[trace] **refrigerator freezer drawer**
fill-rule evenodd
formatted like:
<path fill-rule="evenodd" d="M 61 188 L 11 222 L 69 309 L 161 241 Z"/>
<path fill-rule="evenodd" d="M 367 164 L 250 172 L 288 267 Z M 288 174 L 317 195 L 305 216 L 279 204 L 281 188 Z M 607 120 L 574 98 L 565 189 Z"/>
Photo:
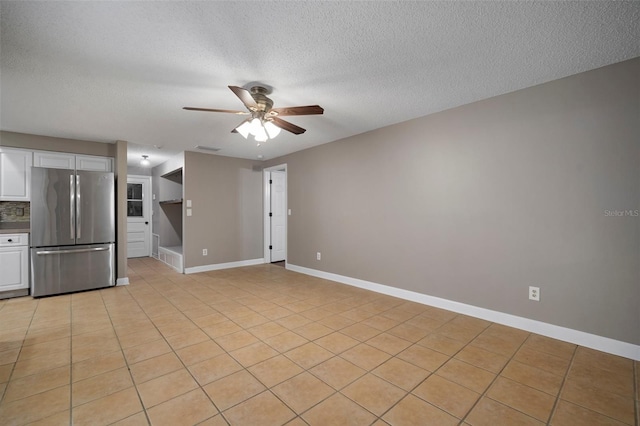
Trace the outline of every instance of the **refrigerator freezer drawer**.
<path fill-rule="evenodd" d="M 95 244 L 80 246 L 31 248 L 31 296 L 36 297 L 66 293 L 111 286 L 115 284 L 115 251 L 114 244 Z"/>

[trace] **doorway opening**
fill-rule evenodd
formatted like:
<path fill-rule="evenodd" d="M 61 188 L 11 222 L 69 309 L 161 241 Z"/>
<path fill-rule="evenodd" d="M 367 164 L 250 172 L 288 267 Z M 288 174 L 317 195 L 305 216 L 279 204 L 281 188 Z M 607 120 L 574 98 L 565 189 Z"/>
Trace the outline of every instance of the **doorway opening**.
<path fill-rule="evenodd" d="M 127 258 L 140 257 L 147 257 L 151 255 L 151 191 L 151 176 L 128 175 L 127 180 Z"/>
<path fill-rule="evenodd" d="M 264 263 L 286 262 L 287 256 L 287 217 L 288 213 L 287 202 L 287 175 L 286 164 L 268 168 L 263 170 L 264 196 Z"/>

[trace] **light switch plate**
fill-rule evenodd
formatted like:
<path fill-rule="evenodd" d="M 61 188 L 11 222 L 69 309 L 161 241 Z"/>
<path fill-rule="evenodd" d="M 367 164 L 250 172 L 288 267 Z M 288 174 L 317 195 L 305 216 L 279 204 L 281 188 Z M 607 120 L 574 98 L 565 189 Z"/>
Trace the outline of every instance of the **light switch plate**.
<path fill-rule="evenodd" d="M 186 215 L 190 217 L 191 215 L 192 217 L 192 209 L 188 209 L 190 208 L 186 209 Z"/>
<path fill-rule="evenodd" d="M 188 207 L 192 207 L 192 200 L 187 200 L 186 202 L 186 206 Z"/>

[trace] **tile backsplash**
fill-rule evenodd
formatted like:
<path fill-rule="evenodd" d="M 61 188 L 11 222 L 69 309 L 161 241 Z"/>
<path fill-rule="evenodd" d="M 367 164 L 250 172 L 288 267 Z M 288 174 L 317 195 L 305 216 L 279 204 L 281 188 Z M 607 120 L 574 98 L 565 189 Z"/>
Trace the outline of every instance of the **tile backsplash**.
<path fill-rule="evenodd" d="M 30 202 L 4 201 L 0 201 L 0 222 L 30 222 Z"/>

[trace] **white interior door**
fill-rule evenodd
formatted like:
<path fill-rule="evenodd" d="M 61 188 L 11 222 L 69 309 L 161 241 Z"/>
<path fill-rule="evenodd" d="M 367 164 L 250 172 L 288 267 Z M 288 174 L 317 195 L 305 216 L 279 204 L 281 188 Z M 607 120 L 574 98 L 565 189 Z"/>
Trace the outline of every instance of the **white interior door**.
<path fill-rule="evenodd" d="M 151 255 L 151 177 L 147 176 L 128 176 L 127 183 L 127 255 L 129 258 L 136 257 L 147 257 Z"/>
<path fill-rule="evenodd" d="M 286 171 L 271 171 L 271 181 L 271 194 L 270 199 L 271 213 L 270 217 L 271 241 L 271 262 L 276 262 L 285 260 L 286 256 L 286 221 L 287 217 L 286 206 Z"/>

